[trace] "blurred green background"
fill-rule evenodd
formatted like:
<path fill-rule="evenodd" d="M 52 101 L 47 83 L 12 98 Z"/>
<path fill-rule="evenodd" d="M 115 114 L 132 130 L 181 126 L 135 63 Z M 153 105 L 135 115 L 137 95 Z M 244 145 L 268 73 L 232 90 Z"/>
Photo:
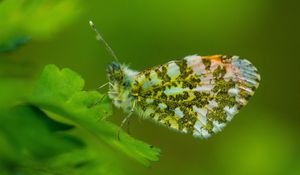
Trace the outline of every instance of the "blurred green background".
<path fill-rule="evenodd" d="M 249 103 L 222 132 L 207 140 L 200 140 L 188 135 L 179 134 L 146 120 L 142 120 L 135 116 L 130 122 L 130 135 L 138 139 L 151 144 L 161 149 L 160 161 L 151 163 L 150 167 L 145 167 L 117 152 L 125 165 L 124 169 L 131 169 L 137 174 L 201 174 L 205 175 L 224 174 L 261 174 L 265 175 L 290 174 L 300 174 L 299 106 L 300 102 L 300 59 L 298 55 L 300 36 L 299 8 L 300 3 L 296 1 L 264 0 L 243 1 L 239 0 L 190 0 L 182 1 L 178 0 L 166 1 L 155 0 L 149 1 L 132 0 L 128 1 L 115 0 L 107 1 L 69 1 L 54 9 L 45 7 L 36 10 L 32 7 L 28 8 L 25 13 L 20 13 L 21 6 L 27 1 L 20 1 L 20 8 L 2 5 L 11 0 L 1 0 L 0 5 L 0 40 L 5 41 L 17 36 L 23 38 L 30 37 L 29 42 L 22 46 L 0 54 L 0 59 L 1 78 L 15 77 L 22 78 L 26 85 L 20 85 L 16 87 L 17 91 L 24 91 L 39 74 L 45 65 L 52 63 L 60 67 L 68 67 L 82 75 L 86 82 L 86 90 L 93 90 L 107 81 L 105 68 L 113 59 L 95 39 L 95 35 L 87 21 L 92 20 L 119 57 L 120 61 L 130 65 L 132 69 L 141 70 L 192 54 L 206 55 L 219 54 L 239 55 L 251 61 L 258 69 L 262 78 L 261 84 L 256 93 Z M 114 108 L 114 113 L 110 120 L 118 125 L 125 115 L 121 111 Z M 48 9 L 52 13 L 42 16 Z M 1 91 L 0 96 L 4 97 L 6 92 Z M 19 18 L 19 22 L 15 22 L 14 18 Z M 48 1 L 39 1 L 44 4 Z"/>

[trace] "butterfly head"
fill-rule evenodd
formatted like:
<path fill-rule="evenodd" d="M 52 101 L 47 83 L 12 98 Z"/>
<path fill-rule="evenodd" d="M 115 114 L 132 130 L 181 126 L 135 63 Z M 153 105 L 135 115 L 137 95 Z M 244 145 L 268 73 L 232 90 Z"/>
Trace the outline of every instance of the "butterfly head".
<path fill-rule="evenodd" d="M 116 62 L 112 62 L 108 67 L 107 70 L 108 78 L 111 83 L 115 83 L 123 81 L 124 77 L 124 65 L 123 67 L 120 63 Z"/>
<path fill-rule="evenodd" d="M 108 77 L 110 84 L 109 92 L 109 96 L 113 101 L 114 104 L 118 107 L 127 108 L 127 105 L 131 103 L 128 102 L 130 94 L 130 90 L 134 77 L 137 73 L 136 71 L 133 71 L 129 69 L 126 65 L 123 65 L 117 62 L 113 62 L 108 66 L 107 71 Z"/>

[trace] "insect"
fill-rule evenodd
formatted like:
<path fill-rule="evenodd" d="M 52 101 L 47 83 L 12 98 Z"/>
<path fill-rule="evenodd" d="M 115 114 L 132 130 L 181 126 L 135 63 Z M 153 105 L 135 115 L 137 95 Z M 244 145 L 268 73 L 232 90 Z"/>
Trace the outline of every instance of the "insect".
<path fill-rule="evenodd" d="M 157 66 L 139 72 L 131 69 L 117 61 L 109 65 L 107 71 L 109 82 L 109 90 L 108 94 L 115 106 L 122 109 L 129 115 L 123 120 L 122 125 L 128 120 L 132 113 L 136 113 L 140 117 L 154 121 L 171 129 L 183 133 L 191 134 L 195 137 L 200 138 L 207 138 L 216 133 L 220 132 L 232 119 L 248 101 L 258 87 L 260 80 L 260 76 L 257 70 L 248 60 L 235 56 L 218 55 L 204 56 L 192 55 Z M 115 56 L 109 45 L 108 50 Z"/>

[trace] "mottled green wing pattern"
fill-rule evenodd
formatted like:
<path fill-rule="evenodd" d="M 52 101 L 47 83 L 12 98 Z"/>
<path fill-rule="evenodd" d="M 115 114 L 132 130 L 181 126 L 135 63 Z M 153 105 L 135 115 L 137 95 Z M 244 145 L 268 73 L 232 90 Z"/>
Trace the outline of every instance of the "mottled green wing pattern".
<path fill-rule="evenodd" d="M 181 60 L 171 61 L 165 64 L 149 69 L 143 71 L 136 75 L 132 88 L 132 94 L 136 99 L 136 108 L 138 113 L 145 118 L 150 118 L 168 127 L 184 133 L 190 133 L 197 137 L 206 138 L 220 131 L 247 102 L 259 85 L 260 77 L 255 67 L 248 61 L 232 55 L 232 57 L 219 55 L 201 57 L 201 56 L 187 56 Z"/>

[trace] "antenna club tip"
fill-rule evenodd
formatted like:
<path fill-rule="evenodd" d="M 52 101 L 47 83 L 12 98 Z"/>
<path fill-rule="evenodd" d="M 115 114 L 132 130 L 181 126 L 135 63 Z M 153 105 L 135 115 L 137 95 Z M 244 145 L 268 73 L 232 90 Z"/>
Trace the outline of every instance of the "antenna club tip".
<path fill-rule="evenodd" d="M 94 26 L 94 23 L 90 20 L 89 22 L 90 26 Z"/>

